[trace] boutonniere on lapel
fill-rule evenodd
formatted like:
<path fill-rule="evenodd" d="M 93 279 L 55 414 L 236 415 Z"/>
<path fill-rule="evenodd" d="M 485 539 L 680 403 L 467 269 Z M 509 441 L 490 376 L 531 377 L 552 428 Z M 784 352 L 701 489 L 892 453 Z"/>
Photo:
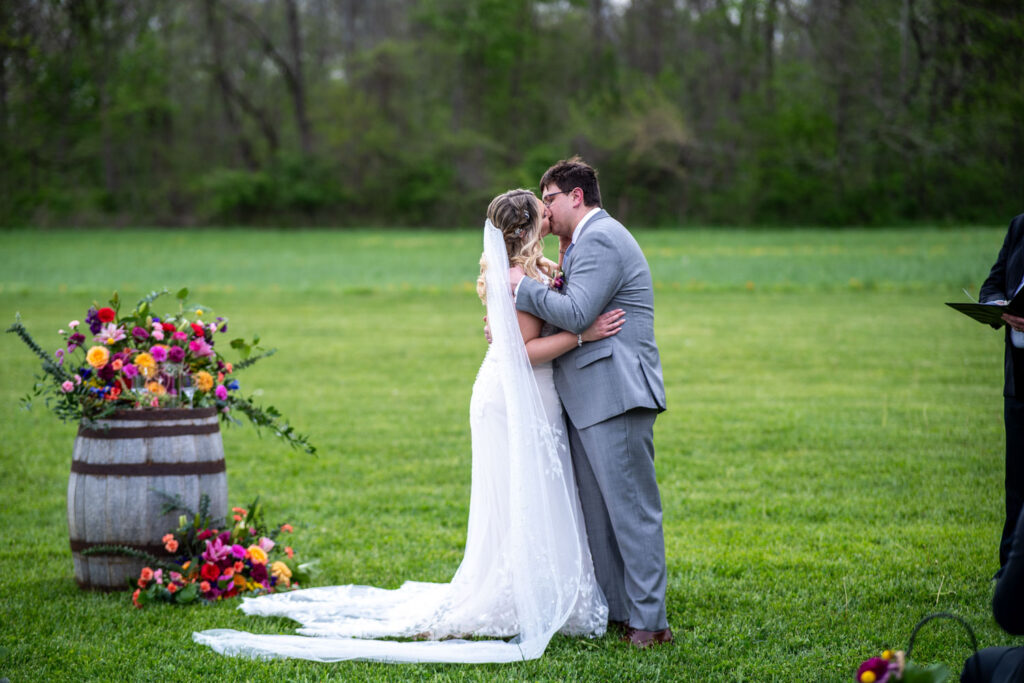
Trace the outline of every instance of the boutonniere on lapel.
<path fill-rule="evenodd" d="M 563 271 L 559 269 L 555 271 L 554 275 L 551 281 L 551 287 L 557 291 L 562 291 L 565 284 L 565 279 Z"/>

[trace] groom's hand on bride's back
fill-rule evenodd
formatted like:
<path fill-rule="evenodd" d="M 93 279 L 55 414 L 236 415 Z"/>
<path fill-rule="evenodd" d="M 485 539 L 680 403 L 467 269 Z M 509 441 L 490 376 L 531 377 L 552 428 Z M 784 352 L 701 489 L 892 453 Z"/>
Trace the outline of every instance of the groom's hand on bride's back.
<path fill-rule="evenodd" d="M 485 337 L 489 345 L 493 342 L 491 334 L 488 321 L 487 316 L 484 316 L 483 318 L 484 324 L 485 322 L 484 329 Z"/>

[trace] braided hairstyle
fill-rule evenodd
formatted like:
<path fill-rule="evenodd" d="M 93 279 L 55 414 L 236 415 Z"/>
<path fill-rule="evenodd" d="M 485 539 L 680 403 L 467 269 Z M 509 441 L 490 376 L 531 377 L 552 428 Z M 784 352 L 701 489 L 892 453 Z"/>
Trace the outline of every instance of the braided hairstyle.
<path fill-rule="evenodd" d="M 545 275 L 551 274 L 543 256 L 543 244 L 540 232 L 542 216 L 538 208 L 538 202 L 533 192 L 523 189 L 515 189 L 499 195 L 493 199 L 488 208 L 487 216 L 495 227 L 502 233 L 505 243 L 509 267 L 520 266 L 527 277 L 542 281 Z M 486 288 L 484 275 L 487 265 L 481 256 L 481 271 L 477 283 L 477 292 L 482 302 L 486 303 Z"/>

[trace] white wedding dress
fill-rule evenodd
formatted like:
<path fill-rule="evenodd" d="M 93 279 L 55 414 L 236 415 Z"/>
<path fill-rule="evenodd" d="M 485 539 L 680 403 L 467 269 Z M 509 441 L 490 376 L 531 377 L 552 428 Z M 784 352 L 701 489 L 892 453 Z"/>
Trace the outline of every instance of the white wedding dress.
<path fill-rule="evenodd" d="M 470 408 L 472 436 L 472 485 L 465 555 L 450 584 L 407 582 L 395 590 L 353 585 L 306 589 L 245 599 L 241 607 L 245 614 L 288 617 L 300 623 L 299 635 L 263 635 L 223 629 L 194 633 L 192 639 L 226 655 L 300 658 L 326 662 L 354 659 L 396 662 L 450 662 L 473 663 L 521 661 L 540 657 L 554 633 L 600 637 L 606 629 L 608 609 L 594 574 L 569 455 L 560 402 L 555 391 L 550 363 L 530 368 L 510 292 L 506 250 L 500 232 L 488 221 L 484 229 L 489 322 L 493 338 L 474 385 Z M 465 640 L 466 636 L 511 639 Z M 410 641 L 376 640 L 395 637 L 416 639 Z"/>

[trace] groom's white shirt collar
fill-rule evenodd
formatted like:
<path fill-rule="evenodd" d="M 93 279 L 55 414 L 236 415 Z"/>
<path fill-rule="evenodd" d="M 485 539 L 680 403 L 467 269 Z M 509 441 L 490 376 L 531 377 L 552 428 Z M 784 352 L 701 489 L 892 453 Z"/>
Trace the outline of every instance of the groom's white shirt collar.
<path fill-rule="evenodd" d="M 572 236 L 572 244 L 576 244 L 581 233 L 581 227 L 585 225 L 593 216 L 601 210 L 600 205 L 592 209 L 586 214 L 582 218 L 575 227 Z"/>

